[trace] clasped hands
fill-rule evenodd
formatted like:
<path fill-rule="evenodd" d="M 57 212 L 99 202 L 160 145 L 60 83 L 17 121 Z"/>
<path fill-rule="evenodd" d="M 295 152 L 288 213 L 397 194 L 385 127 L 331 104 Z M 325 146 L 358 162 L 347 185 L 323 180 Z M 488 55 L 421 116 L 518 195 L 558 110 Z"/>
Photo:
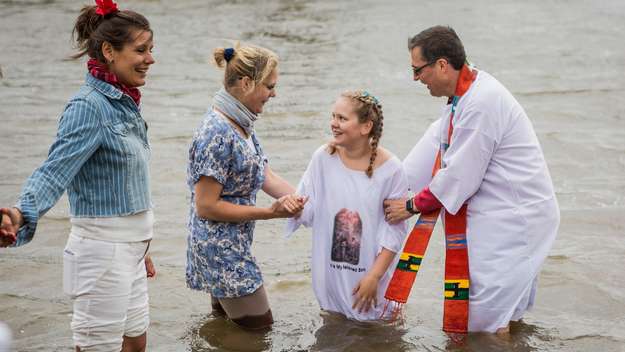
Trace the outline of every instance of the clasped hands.
<path fill-rule="evenodd" d="M 309 198 L 310 197 L 293 194 L 289 194 L 283 196 L 279 198 L 272 204 L 271 209 L 273 213 L 280 217 L 293 217 L 298 218 L 303 210 L 305 205 Z"/>
<path fill-rule="evenodd" d="M 19 229 L 22 225 L 24 221 L 20 211 L 16 208 L 0 208 L 0 247 L 7 247 L 13 244 L 17 239 L 17 234 Z"/>

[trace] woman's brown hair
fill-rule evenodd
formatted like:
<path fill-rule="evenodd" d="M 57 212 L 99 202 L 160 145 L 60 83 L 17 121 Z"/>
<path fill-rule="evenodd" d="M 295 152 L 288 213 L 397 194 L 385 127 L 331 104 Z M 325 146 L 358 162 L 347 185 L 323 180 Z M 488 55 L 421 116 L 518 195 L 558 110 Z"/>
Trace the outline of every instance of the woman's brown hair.
<path fill-rule="evenodd" d="M 133 35 L 136 30 L 142 30 L 152 32 L 148 20 L 142 15 L 136 12 L 129 10 L 124 10 L 113 12 L 103 16 L 96 13 L 97 6 L 84 6 L 76 21 L 72 34 L 72 36 L 76 41 L 78 52 L 70 57 L 73 59 L 77 59 L 85 55 L 96 59 L 102 63 L 106 63 L 106 59 L 102 52 L 102 46 L 104 42 L 109 42 L 115 50 L 120 51 L 126 43 L 130 43 L 135 39 Z"/>

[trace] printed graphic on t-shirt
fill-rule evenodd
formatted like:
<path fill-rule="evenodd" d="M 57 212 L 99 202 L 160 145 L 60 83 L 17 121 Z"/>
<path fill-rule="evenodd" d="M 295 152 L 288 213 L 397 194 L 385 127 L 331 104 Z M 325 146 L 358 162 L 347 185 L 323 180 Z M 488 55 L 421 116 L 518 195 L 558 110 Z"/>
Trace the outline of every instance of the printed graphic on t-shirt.
<path fill-rule="evenodd" d="M 362 232 L 362 221 L 357 211 L 353 211 L 343 208 L 337 213 L 335 217 L 332 243 L 331 256 L 332 261 L 339 262 L 346 262 L 356 266 L 359 261 Z"/>

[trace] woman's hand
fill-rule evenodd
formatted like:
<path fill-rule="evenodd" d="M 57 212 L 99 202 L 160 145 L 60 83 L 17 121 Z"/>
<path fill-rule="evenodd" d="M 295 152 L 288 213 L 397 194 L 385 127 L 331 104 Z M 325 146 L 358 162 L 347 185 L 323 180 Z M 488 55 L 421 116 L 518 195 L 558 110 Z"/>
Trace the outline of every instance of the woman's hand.
<path fill-rule="evenodd" d="M 383 204 L 385 216 L 385 220 L 390 224 L 396 224 L 409 218 L 414 215 L 406 210 L 406 198 L 402 198 L 398 199 L 388 199 L 384 200 Z"/>
<path fill-rule="evenodd" d="M 0 247 L 6 247 L 11 245 L 16 242 L 18 229 L 23 225 L 24 221 L 23 217 L 20 211 L 16 208 L 0 208 Z"/>
<path fill-rule="evenodd" d="M 146 269 L 147 275 L 148 278 L 152 278 L 156 276 L 156 270 L 150 255 L 146 255 L 144 260 Z"/>
<path fill-rule="evenodd" d="M 352 293 L 355 297 L 354 303 L 352 309 L 356 310 L 360 313 L 367 312 L 371 309 L 377 307 L 377 288 L 379 281 L 379 277 L 376 276 L 369 272 L 361 279 L 354 289 Z"/>

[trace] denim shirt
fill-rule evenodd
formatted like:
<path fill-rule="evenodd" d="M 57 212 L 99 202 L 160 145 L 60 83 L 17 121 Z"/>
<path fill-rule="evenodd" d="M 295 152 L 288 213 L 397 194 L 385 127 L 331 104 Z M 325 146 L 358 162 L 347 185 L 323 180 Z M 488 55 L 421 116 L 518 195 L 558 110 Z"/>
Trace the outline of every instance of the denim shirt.
<path fill-rule="evenodd" d="M 57 134 L 45 161 L 26 181 L 16 206 L 21 210 L 25 223 L 18 234 L 17 246 L 32 240 L 38 219 L 50 209 L 67 189 L 71 217 L 110 217 L 130 215 L 152 208 L 149 180 L 149 168 L 150 148 L 147 137 L 147 127 L 135 102 L 120 90 L 88 73 L 85 83 L 67 105 L 60 119 Z"/>

